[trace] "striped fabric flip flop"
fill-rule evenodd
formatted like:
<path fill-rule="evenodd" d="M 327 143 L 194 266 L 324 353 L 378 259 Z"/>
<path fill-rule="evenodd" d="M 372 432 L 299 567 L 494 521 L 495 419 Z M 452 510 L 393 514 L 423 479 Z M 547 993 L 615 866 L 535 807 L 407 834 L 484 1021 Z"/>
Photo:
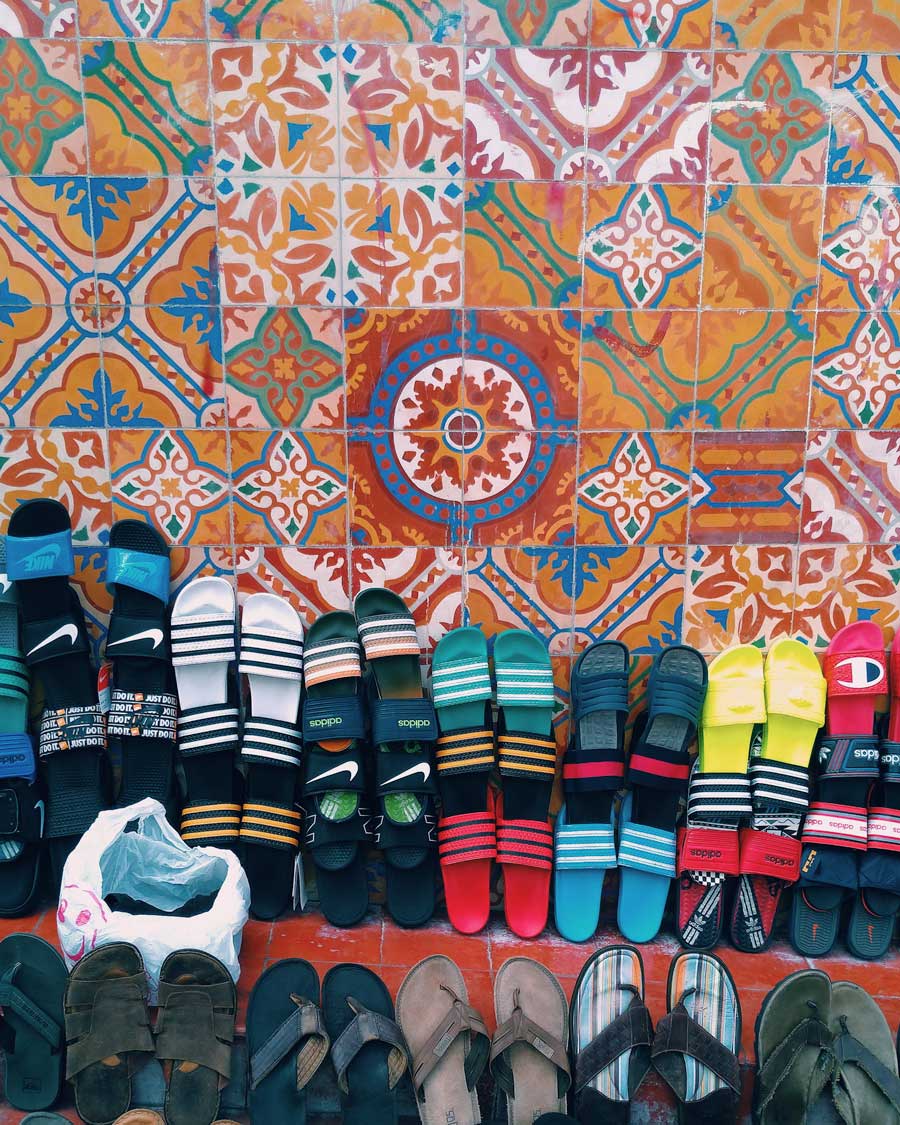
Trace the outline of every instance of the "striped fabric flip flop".
<path fill-rule="evenodd" d="M 172 657 L 179 699 L 178 748 L 185 776 L 187 792 L 181 820 L 181 836 L 189 845 L 236 848 L 240 838 L 241 805 L 236 795 L 235 762 L 239 747 L 239 715 L 233 665 L 236 659 L 236 610 L 233 586 L 222 577 L 199 577 L 180 590 L 173 607 L 171 619 Z"/>
<path fill-rule="evenodd" d="M 456 930 L 472 934 L 483 928 L 489 917 L 491 867 L 496 855 L 496 823 L 492 796 L 488 780 L 495 763 L 495 743 L 490 703 L 492 692 L 486 639 L 479 628 L 461 628 L 448 632 L 436 645 L 432 666 L 432 692 L 440 730 L 435 757 L 443 812 L 438 824 L 438 842 L 448 915 Z"/>

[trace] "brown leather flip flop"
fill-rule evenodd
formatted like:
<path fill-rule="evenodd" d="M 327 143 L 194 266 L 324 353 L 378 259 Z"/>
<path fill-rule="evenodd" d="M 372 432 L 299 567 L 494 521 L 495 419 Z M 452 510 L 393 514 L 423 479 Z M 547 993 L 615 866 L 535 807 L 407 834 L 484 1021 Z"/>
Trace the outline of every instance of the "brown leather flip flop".
<path fill-rule="evenodd" d="M 445 1125 L 450 1120 L 456 1125 L 477 1125 L 482 1121 L 475 1087 L 489 1059 L 490 1037 L 482 1017 L 469 1005 L 465 983 L 458 966 L 446 956 L 436 955 L 425 959 L 410 970 L 400 987 L 396 1003 L 397 1019 L 412 1054 L 412 1074 L 421 1120 L 426 1125 Z"/>
<path fill-rule="evenodd" d="M 502 965 L 495 979 L 494 993 L 497 1028 L 492 1043 L 490 1060 L 491 1072 L 507 1099 L 509 1125 L 531 1125 L 541 1113 L 566 1112 L 566 1093 L 572 1081 L 567 1051 L 568 1027 L 568 1006 L 564 992 L 553 974 L 542 965 L 528 958 L 517 957 L 508 960 Z"/>

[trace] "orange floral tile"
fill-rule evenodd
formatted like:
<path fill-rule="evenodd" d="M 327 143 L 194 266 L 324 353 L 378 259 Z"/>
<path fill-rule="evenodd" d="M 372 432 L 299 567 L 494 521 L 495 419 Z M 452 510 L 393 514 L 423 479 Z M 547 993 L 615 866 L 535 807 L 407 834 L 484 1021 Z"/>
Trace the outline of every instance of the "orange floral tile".
<path fill-rule="evenodd" d="M 900 574 L 900 546 L 839 545 L 818 547 L 804 545 L 800 548 L 795 605 L 792 628 L 797 635 L 819 648 L 824 648 L 839 628 L 857 619 L 872 620 L 884 630 L 886 644 L 890 645 L 900 617 L 896 592 Z"/>
<path fill-rule="evenodd" d="M 900 316 L 886 311 L 859 313 L 820 311 L 816 325 L 816 348 L 810 421 L 811 425 L 831 427 L 860 426 L 878 428 L 900 428 Z"/>
<path fill-rule="evenodd" d="M 307 42 L 324 42 L 334 39 L 334 7 L 328 0 L 269 0 L 264 5 L 258 0 L 224 0 L 209 8 L 209 34 L 211 39 L 258 40 L 301 40 Z"/>
<path fill-rule="evenodd" d="M 5 13 L 5 21 L 2 34 L 9 37 L 54 38 L 73 38 L 77 35 L 75 2 L 69 0 L 6 0 Z"/>
<path fill-rule="evenodd" d="M 149 4 L 136 4 L 121 0 L 77 0 L 79 31 L 85 37 L 144 39 L 203 39 L 207 36 L 205 7 L 192 0 L 171 0 Z"/>
<path fill-rule="evenodd" d="M 9 174 L 83 174 L 86 170 L 85 130 L 77 45 L 72 41 L 48 39 L 30 41 L 22 39 L 1 39 L 0 46 L 0 165 Z"/>
<path fill-rule="evenodd" d="M 869 51 L 895 53 L 900 52 L 900 23 L 893 0 L 842 0 L 837 46 L 840 51 Z"/>
<path fill-rule="evenodd" d="M 829 309 L 900 309 L 900 187 L 874 186 L 870 187 L 831 187 L 827 190 L 822 248 L 822 276 L 819 299 L 819 307 Z"/>
<path fill-rule="evenodd" d="M 830 50 L 834 48 L 837 5 L 830 0 L 781 0 L 777 3 L 760 4 L 753 0 L 717 0 L 715 34 L 716 46 L 725 49 L 769 48 L 786 51 L 807 50 Z"/>
<path fill-rule="evenodd" d="M 837 430 L 811 430 L 808 434 L 800 542 L 833 543 L 897 543 L 900 539 L 900 482 L 897 478 L 897 467 L 900 463 L 900 431 Z"/>
<path fill-rule="evenodd" d="M 713 6 L 711 0 L 649 0 L 593 0 L 591 27 L 591 44 L 596 47 L 669 47 L 681 49 L 696 49 L 709 48 L 711 39 Z"/>
<path fill-rule="evenodd" d="M 299 611 L 306 627 L 320 614 L 333 610 L 350 608 L 347 551 L 342 547 L 296 547 L 242 546 L 235 549 L 235 569 L 239 599 L 261 592 L 285 598 Z"/>
<path fill-rule="evenodd" d="M 553 0 L 546 4 L 510 5 L 498 0 L 470 0 L 465 6 L 466 20 L 466 40 L 468 44 L 529 45 L 549 47 L 587 46 L 590 0 Z"/>
<path fill-rule="evenodd" d="M 900 182 L 900 135 L 897 106 L 900 95 L 900 56 L 865 54 L 838 55 L 835 61 L 835 89 L 837 96 L 833 114 L 829 180 L 834 183 L 876 183 L 895 184 Z"/>
<path fill-rule="evenodd" d="M 341 40 L 384 43 L 427 42 L 445 43 L 458 42 L 462 37 L 462 0 L 405 0 L 389 3 L 384 0 L 337 0 L 338 35 Z"/>

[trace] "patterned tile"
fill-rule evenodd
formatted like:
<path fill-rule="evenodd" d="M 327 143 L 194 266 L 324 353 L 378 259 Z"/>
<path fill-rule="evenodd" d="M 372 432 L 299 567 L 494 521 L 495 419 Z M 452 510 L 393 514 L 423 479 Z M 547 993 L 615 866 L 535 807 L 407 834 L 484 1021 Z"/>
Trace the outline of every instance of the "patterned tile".
<path fill-rule="evenodd" d="M 217 0 L 209 9 L 209 34 L 212 39 L 301 40 L 311 42 L 328 41 L 334 38 L 334 8 L 330 0 Z"/>
<path fill-rule="evenodd" d="M 686 433 L 584 434 L 581 439 L 577 499 L 577 542 L 587 544 L 641 544 L 658 543 L 678 545 L 686 542 L 686 524 L 690 492 L 691 436 Z"/>
<path fill-rule="evenodd" d="M 251 594 L 263 592 L 286 598 L 301 613 L 306 629 L 318 615 L 331 610 L 350 608 L 347 554 L 346 549 L 324 548 L 242 546 L 234 552 L 238 594 L 241 601 Z"/>
<path fill-rule="evenodd" d="M 192 0 L 77 0 L 79 32 L 84 37 L 124 37 L 136 39 L 203 39 L 206 35 L 206 17 L 205 6 Z"/>
<path fill-rule="evenodd" d="M 409 306 L 458 304 L 461 300 L 462 265 L 463 186 L 453 181 L 347 180 L 343 188 L 343 299 L 346 304 Z"/>
<path fill-rule="evenodd" d="M 484 46 L 468 50 L 466 68 L 466 172 L 472 178 L 531 180 L 577 180 L 583 178 L 585 165 L 585 129 L 587 114 L 587 52 L 583 50 L 554 50 Z"/>
<path fill-rule="evenodd" d="M 848 187 L 832 187 L 827 190 L 822 251 L 822 276 L 819 301 L 821 308 L 842 309 L 877 309 L 900 308 L 900 188 L 877 187 L 872 189 Z"/>
<path fill-rule="evenodd" d="M 170 583 L 172 600 L 184 585 L 198 577 L 207 576 L 221 576 L 233 582 L 235 557 L 234 553 L 230 548 L 220 547 L 189 547 L 173 546 L 170 553 L 171 578 Z"/>
<path fill-rule="evenodd" d="M 900 546 L 839 545 L 830 547 L 800 546 L 798 572 L 792 630 L 817 648 L 824 648 L 837 629 L 855 620 L 872 620 L 884 630 L 886 642 L 889 646 L 900 619 L 900 607 L 896 595 L 900 577 Z"/>
<path fill-rule="evenodd" d="M 462 0 L 337 0 L 338 35 L 341 40 L 369 42 L 421 42 L 448 43 L 461 41 L 462 33 Z"/>
<path fill-rule="evenodd" d="M 828 178 L 829 183 L 870 183 L 897 184 L 900 177 L 900 56 L 856 55 L 837 56 L 835 73 L 835 103 L 832 126 Z"/>
<path fill-rule="evenodd" d="M 276 307 L 269 308 L 240 306 L 223 309 L 226 382 L 229 425 L 236 427 L 311 428 L 333 428 L 342 426 L 344 417 L 340 312 L 331 310 Z"/>
<path fill-rule="evenodd" d="M 462 61 L 460 49 L 452 46 L 385 46 L 346 44 L 341 51 L 340 112 L 343 175 L 353 176 L 426 176 L 430 179 L 461 176 L 463 169 L 463 112 Z"/>
<path fill-rule="evenodd" d="M 710 178 L 720 182 L 755 183 L 822 183 L 827 151 L 833 58 L 823 55 L 750 53 L 721 53 L 716 55 L 711 119 Z"/>
<path fill-rule="evenodd" d="M 463 595 L 464 560 L 462 551 L 432 548 L 392 547 L 352 548 L 350 570 L 351 596 L 355 597 L 361 590 L 373 587 L 387 588 L 398 594 L 404 600 L 416 622 L 424 649 L 429 652 L 445 633 L 464 624 Z"/>
<path fill-rule="evenodd" d="M 337 172 L 337 56 L 332 45 L 243 43 L 215 46 L 212 50 L 213 109 L 217 171 L 227 176 L 329 176 Z"/>
<path fill-rule="evenodd" d="M 73 540 L 76 544 L 99 544 L 107 541 L 112 519 L 110 502 L 109 463 L 103 434 L 94 430 L 22 429 L 0 431 L 0 514 L 4 526 L 13 510 L 23 501 L 49 496 L 60 500 L 70 512 L 73 530 Z"/>
<path fill-rule="evenodd" d="M 583 328 L 580 423 L 582 431 L 599 430 L 654 430 L 683 428 L 691 423 L 697 350 L 697 315 L 692 312 L 620 312 L 586 315 Z"/>
<path fill-rule="evenodd" d="M 809 431 L 800 533 L 802 542 L 841 543 L 900 543 L 900 432 L 842 431 Z"/>
<path fill-rule="evenodd" d="M 344 436 L 315 432 L 234 430 L 231 437 L 235 543 L 246 544 L 308 546 L 331 545 L 347 541 L 347 480 Z"/>
<path fill-rule="evenodd" d="M 112 605 L 112 597 L 106 585 L 107 557 L 108 548 L 100 546 L 74 548 L 75 566 L 70 581 L 78 596 L 85 614 L 93 659 L 99 666 L 101 649 L 105 642 Z"/>
<path fill-rule="evenodd" d="M 763 644 L 767 647 L 779 637 L 790 634 L 792 607 L 797 560 L 795 548 L 786 546 L 707 546 L 689 548 L 684 617 L 684 642 L 706 653 L 715 653 L 736 644 Z"/>
<path fill-rule="evenodd" d="M 580 280 L 579 250 L 583 220 L 583 190 L 576 184 L 548 183 L 508 184 L 504 183 L 472 182 L 468 185 L 466 204 L 465 254 L 466 305 L 488 305 L 506 307 L 564 307 L 575 302 Z"/>
<path fill-rule="evenodd" d="M 587 46 L 590 11 L 590 0 L 533 0 L 520 4 L 510 4 L 503 0 L 469 0 L 465 6 L 466 18 L 466 40 L 468 44 L 527 45 L 551 47 Z"/>
<path fill-rule="evenodd" d="M 710 0 L 593 0 L 591 28 L 591 44 L 596 47 L 673 47 L 681 49 L 709 48 L 711 39 L 713 6 Z"/>
<path fill-rule="evenodd" d="M 75 0 L 3 0 L 0 24 L 0 37 L 61 38 L 74 38 L 77 33 Z"/>
<path fill-rule="evenodd" d="M 44 40 L 2 39 L 0 43 L 0 164 L 9 174 L 83 174 L 86 170 L 85 131 L 77 47 L 72 41 L 48 39 Z"/>
<path fill-rule="evenodd" d="M 900 53 L 900 25 L 893 0 L 842 0 L 837 46 L 840 51 L 874 51 Z"/>
<path fill-rule="evenodd" d="M 738 433 L 696 433 L 694 440 L 691 507 L 691 541 L 698 544 L 757 543 L 781 543 L 795 540 L 798 534 L 804 457 L 804 434 L 800 432 L 744 432 Z"/>
<path fill-rule="evenodd" d="M 161 43 L 87 40 L 82 44 L 82 69 L 85 93 L 85 111 L 93 175 L 138 176 L 144 174 L 201 174 L 208 171 L 211 157 L 211 139 L 207 45 L 203 43 Z"/>
<path fill-rule="evenodd" d="M 114 519 L 136 516 L 154 523 L 172 543 L 197 546 L 231 542 L 231 521 L 226 434 L 223 430 L 114 430 L 110 431 L 110 461 Z"/>
<path fill-rule="evenodd" d="M 703 310 L 701 315 L 695 417 L 697 426 L 708 426 L 715 429 L 770 429 L 780 427 L 801 429 L 806 427 L 812 366 L 814 316 L 802 308 L 794 312 L 730 311 Z"/>
<path fill-rule="evenodd" d="M 641 51 L 591 52 L 587 145 L 587 177 L 601 183 L 662 181 L 697 183 L 706 180 L 711 67 L 709 55 L 669 51 Z"/>
<path fill-rule="evenodd" d="M 900 426 L 900 320 L 892 313 L 844 313 L 822 312 L 817 319 L 811 418 L 811 425 L 892 428 Z"/>
<path fill-rule="evenodd" d="M 709 189 L 704 271 L 704 303 L 714 307 L 799 309 L 814 300 L 820 239 L 822 199 L 820 191 L 812 187 L 787 186 L 755 187 L 738 185 Z"/>
<path fill-rule="evenodd" d="M 587 193 L 587 227 L 584 245 L 585 267 L 584 300 L 586 306 L 647 308 L 694 307 L 698 301 L 701 252 L 703 195 L 702 188 L 666 185 L 590 186 Z"/>
<path fill-rule="evenodd" d="M 309 305 L 339 303 L 338 256 L 338 185 L 336 180 L 262 179 L 222 180 L 218 186 L 219 259 L 225 298 L 234 303 Z"/>
<path fill-rule="evenodd" d="M 777 3 L 761 5 L 755 0 L 717 0 L 715 34 L 716 45 L 724 49 L 742 49 L 765 48 L 784 50 L 830 50 L 834 47 L 837 6 L 830 0 L 781 0 Z"/>

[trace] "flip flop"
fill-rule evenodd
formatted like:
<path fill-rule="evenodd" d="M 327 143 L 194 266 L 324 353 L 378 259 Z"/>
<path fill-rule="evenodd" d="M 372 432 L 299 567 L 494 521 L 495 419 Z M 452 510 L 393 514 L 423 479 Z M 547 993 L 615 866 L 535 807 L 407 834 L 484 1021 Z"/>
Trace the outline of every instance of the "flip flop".
<path fill-rule="evenodd" d="M 172 689 L 167 615 L 170 575 L 169 548 L 157 529 L 137 519 L 118 520 L 112 527 L 107 562 L 107 586 L 113 594 L 113 606 L 105 651 L 106 659 L 112 662 L 112 687 L 107 732 L 120 751 L 122 776 L 118 805 L 123 808 L 149 797 L 162 803 L 171 817 L 175 811 L 174 753 L 177 736 L 177 698 Z"/>
<path fill-rule="evenodd" d="M 241 807 L 235 792 L 234 765 L 238 747 L 239 714 L 231 666 L 235 660 L 235 596 L 230 582 L 217 576 L 196 578 L 181 589 L 174 603 L 171 620 L 172 656 L 179 699 L 178 748 L 185 776 L 187 793 L 181 821 L 181 837 L 192 846 L 209 846 L 235 849 L 239 842 Z"/>
<path fill-rule="evenodd" d="M 787 638 L 776 641 L 768 652 L 764 669 L 767 719 L 758 756 L 753 758 L 750 771 L 753 812 L 751 826 L 740 830 L 740 877 L 730 919 L 730 937 L 736 948 L 746 952 L 759 952 L 768 947 L 772 936 L 776 911 L 783 889 L 795 882 L 799 874 L 801 849 L 798 833 L 809 801 L 809 763 L 819 728 L 824 724 L 826 684 L 814 652 L 799 641 Z"/>
<path fill-rule="evenodd" d="M 330 924 L 350 927 L 360 921 L 368 909 L 368 889 L 365 867 L 366 826 L 372 813 L 364 802 L 366 782 L 364 757 L 366 722 L 362 696 L 362 672 L 355 618 L 348 612 L 335 611 L 322 616 L 309 628 L 304 653 L 305 698 L 302 723 L 306 757 L 303 804 L 305 840 L 315 866 L 319 903 Z"/>
<path fill-rule="evenodd" d="M 147 1005 L 148 985 L 141 954 L 134 946 L 126 943 L 112 943 L 95 949 L 74 966 L 65 989 L 65 1027 L 67 1044 L 66 1077 L 73 1083 L 78 1114 L 89 1125 L 107 1125 L 130 1108 L 133 1074 L 143 1061 L 155 1052 Z"/>
<path fill-rule="evenodd" d="M 291 903 L 295 860 L 300 842 L 301 814 L 295 806 L 296 780 L 301 763 L 302 743 L 298 722 L 303 666 L 303 628 L 298 614 L 286 600 L 268 593 L 253 594 L 243 603 L 239 671 L 248 677 L 251 713 L 244 720 L 240 758 L 247 766 L 247 782 L 240 830 L 244 865 L 251 888 L 251 911 L 256 918 L 271 920 L 285 911 Z"/>
<path fill-rule="evenodd" d="M 833 983 L 829 1026 L 834 1036 L 833 1050 L 842 1085 L 846 1090 L 853 1116 L 847 1120 L 863 1123 L 876 1122 L 880 1125 L 898 1125 L 900 1121 L 900 1089 L 895 1042 L 881 1008 L 862 987 L 847 981 Z"/>
<path fill-rule="evenodd" d="M 462 933 L 476 933 L 486 925 L 490 910 L 490 883 L 492 862 L 496 857 L 496 826 L 494 806 L 488 780 L 495 763 L 494 733 L 490 705 L 492 694 L 486 639 L 479 628 L 461 628 L 450 631 L 436 644 L 432 665 L 432 692 L 441 735 L 437 742 L 436 763 L 443 812 L 438 822 L 438 842 L 446 905 L 451 924 Z"/>
<path fill-rule="evenodd" d="M 0 1042 L 5 1058 L 4 1094 L 11 1105 L 18 1110 L 29 1111 L 46 1109 L 57 1101 L 62 1090 L 65 1054 L 63 998 L 66 987 L 67 972 L 60 954 L 43 939 L 31 934 L 11 934 L 0 941 Z"/>
<path fill-rule="evenodd" d="M 322 983 L 322 1005 L 325 1023 L 332 1042 L 331 1055 L 341 1096 L 341 1120 L 344 1125 L 397 1125 L 401 1119 L 401 1107 L 408 1087 L 411 1062 L 408 1046 L 394 1018 L 394 1008 L 386 985 L 370 970 L 359 965 L 339 964 L 328 971 Z"/>
<path fill-rule="evenodd" d="M 880 741 L 880 783 L 874 788 L 867 819 L 867 852 L 860 858 L 859 889 L 849 920 L 846 939 L 848 948 L 854 956 L 872 961 L 886 955 L 892 941 L 900 900 L 900 631 L 894 637 L 890 658 L 891 710 L 887 726 L 887 737 Z"/>
<path fill-rule="evenodd" d="M 7 537 L 7 577 L 15 583 L 23 630 L 22 639 L 25 661 L 43 691 L 44 706 L 39 739 L 40 764 L 47 791 L 45 829 L 54 881 L 58 888 L 66 857 L 106 804 L 106 726 L 99 705 L 96 673 L 91 661 L 90 642 L 81 605 L 67 578 L 74 570 L 70 518 L 65 508 L 55 501 L 41 499 L 27 502 L 15 510 L 10 518 Z"/>
<path fill-rule="evenodd" d="M 167 1075 L 165 1114 L 167 1125 L 212 1125 L 218 1115 L 221 1090 L 230 1077 L 237 1000 L 235 985 L 227 968 L 215 957 L 197 950 L 183 950 L 169 954 L 161 967 L 158 1002 L 159 1011 L 156 1032 L 156 1053 Z"/>
<path fill-rule="evenodd" d="M 498 859 L 503 869 L 505 918 L 510 929 L 520 937 L 530 938 L 539 934 L 546 926 L 553 855 L 553 835 L 548 813 L 556 767 L 556 743 L 551 729 L 555 696 L 552 669 L 546 643 L 527 630 L 513 630 L 501 633 L 494 641 L 494 661 L 500 722 L 498 742 L 502 797 L 497 819 Z"/>
<path fill-rule="evenodd" d="M 678 880 L 676 887 L 676 927 L 680 943 L 691 949 L 710 949 L 719 943 L 724 923 L 726 882 L 739 873 L 739 823 L 752 815 L 748 761 L 755 725 L 766 720 L 762 653 L 753 645 L 738 645 L 719 654 L 709 666 L 707 690 L 698 733 L 699 753 L 689 779 L 686 825 L 679 833 Z"/>
<path fill-rule="evenodd" d="M 697 651 L 685 646 L 670 646 L 655 658 L 648 684 L 649 706 L 645 722 L 635 730 L 628 768 L 628 780 L 632 788 L 624 800 L 619 819 L 620 833 L 618 851 L 620 874 L 617 918 L 620 931 L 630 941 L 642 942 L 652 940 L 661 924 L 671 883 L 676 873 L 676 842 L 675 827 L 678 805 L 686 787 L 689 769 L 688 749 L 696 734 L 707 686 L 707 663 Z"/>
<path fill-rule="evenodd" d="M 593 936 L 598 923 L 605 872 L 617 866 L 613 817 L 613 801 L 624 780 L 624 731 L 629 711 L 628 696 L 629 650 L 620 642 L 595 642 L 580 655 L 571 674 L 570 735 L 562 772 L 565 801 L 555 821 L 555 861 L 554 884 L 555 922 L 561 935 L 572 941 L 584 941 Z"/>
<path fill-rule="evenodd" d="M 597 951 L 584 965 L 575 983 L 569 1014 L 569 1035 L 574 1062 L 574 1107 L 579 1118 L 585 1121 L 601 1120 L 612 1125 L 627 1125 L 630 1114 L 630 1103 L 650 1068 L 653 1031 L 649 1011 L 644 1001 L 644 968 L 639 952 L 627 946 L 618 945 Z"/>
<path fill-rule="evenodd" d="M 710 953 L 684 952 L 675 957 L 670 966 L 667 989 L 667 1015 L 658 1023 L 652 1049 L 653 1065 L 674 1093 L 679 1104 L 679 1121 L 683 1123 L 713 1121 L 722 1125 L 735 1121 L 741 1090 L 740 1066 L 737 1054 L 741 1040 L 741 1011 L 737 988 L 724 962 Z"/>
<path fill-rule="evenodd" d="M 359 634 L 368 665 L 369 710 L 375 751 L 376 793 L 379 809 L 375 830 L 375 841 L 385 856 L 387 908 L 395 921 L 402 926 L 421 926 L 434 915 L 436 864 L 434 746 L 438 733 L 433 703 L 423 695 L 419 644 L 415 624 L 402 598 L 386 589 L 369 589 L 356 596 L 354 608 Z"/>
<path fill-rule="evenodd" d="M 31 1113 L 21 1119 L 20 1125 L 72 1125 L 71 1120 L 58 1114 L 50 1112 L 38 1112 Z M 125 1119 L 119 1119 L 121 1122 Z M 118 1121 L 115 1125 L 119 1125 Z"/>
<path fill-rule="evenodd" d="M 319 1006 L 320 988 L 318 974 L 309 962 L 297 959 L 284 959 L 270 966 L 258 979 L 251 992 L 246 1021 L 250 1076 L 249 1109 L 254 1125 L 282 1125 L 286 1120 L 298 1125 L 306 1125 L 308 1117 L 307 1085 L 328 1057 L 330 1041 Z"/>
<path fill-rule="evenodd" d="M 488 1062 L 491 1038 L 480 1014 L 470 1006 L 463 976 L 455 963 L 445 956 L 435 955 L 421 961 L 409 971 L 399 989 L 396 1004 L 397 1020 L 411 1052 L 413 1083 L 416 1091 L 421 1121 L 426 1125 L 477 1125 L 482 1121 L 476 1085 Z"/>
<path fill-rule="evenodd" d="M 877 696 L 886 692 L 888 682 L 881 629 L 871 621 L 846 625 L 836 633 L 825 653 L 825 675 L 827 682 L 827 735 L 820 740 L 816 791 L 805 820 L 801 839 L 803 846 L 799 881 L 794 891 L 789 938 L 796 951 L 805 956 L 821 957 L 832 949 L 839 929 L 842 901 L 858 888 L 859 855 L 867 849 L 867 791 L 879 774 L 880 747 L 874 732 L 875 704 Z"/>
<path fill-rule="evenodd" d="M 509 1125 L 531 1125 L 540 1114 L 548 1112 L 565 1113 L 566 1097 L 571 1081 L 567 1049 L 568 1027 L 568 1007 L 564 993 L 554 975 L 542 965 L 528 958 L 517 957 L 505 961 L 495 977 L 494 996 L 497 1029 L 493 1038 L 490 1055 L 491 1072 L 506 1101 Z"/>

